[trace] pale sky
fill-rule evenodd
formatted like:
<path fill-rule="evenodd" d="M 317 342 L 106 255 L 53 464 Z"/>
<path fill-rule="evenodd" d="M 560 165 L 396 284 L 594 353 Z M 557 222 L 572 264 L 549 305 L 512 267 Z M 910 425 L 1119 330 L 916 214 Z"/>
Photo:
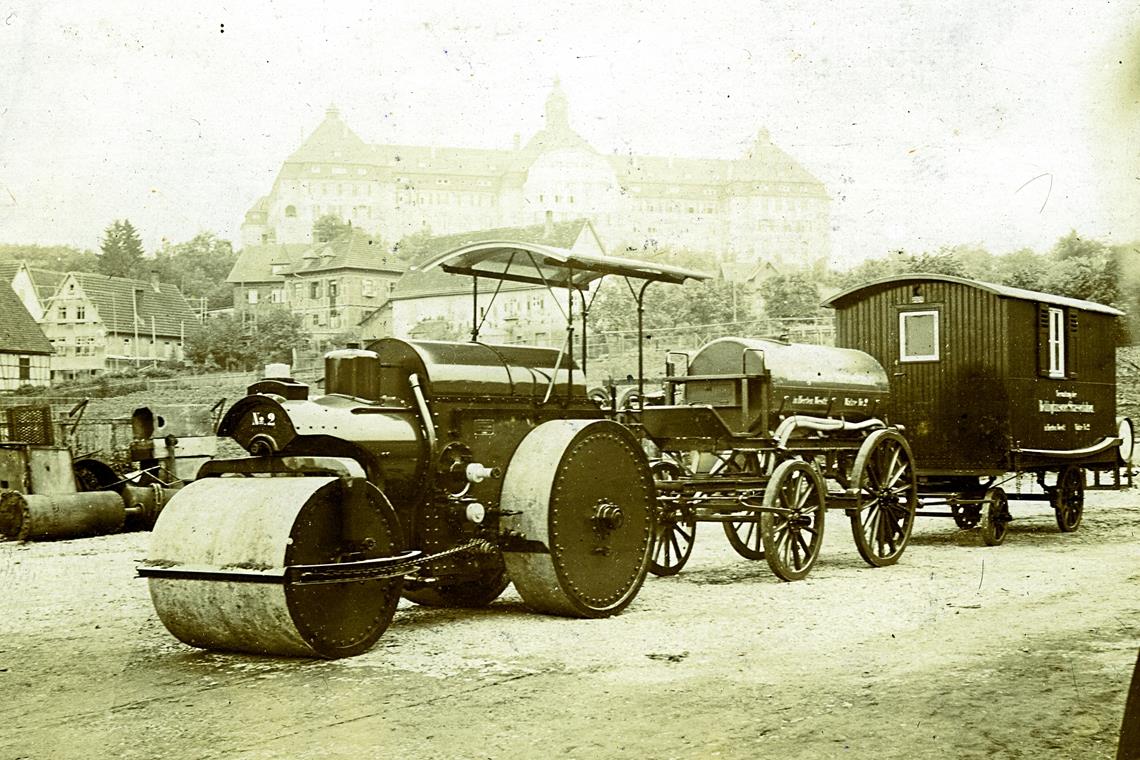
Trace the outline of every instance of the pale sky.
<path fill-rule="evenodd" d="M 1140 4 L 1129 2 L 1005 2 L 965 0 L 936 2 L 593 2 L 565 0 L 545 9 L 540 3 L 398 2 L 375 4 L 294 2 L 228 3 L 48 2 L 0 0 L 0 242 L 72 244 L 96 249 L 103 229 L 115 218 L 130 218 L 149 249 L 208 229 L 236 242 L 243 212 L 270 188 L 282 161 L 321 120 L 330 102 L 364 141 L 508 148 L 516 132 L 525 140 L 542 126 L 543 103 L 557 75 L 569 99 L 571 125 L 600 152 L 723 158 L 742 155 L 760 127 L 825 183 L 834 200 L 834 259 L 841 264 L 900 248 L 915 252 L 961 243 L 982 245 L 997 253 L 1028 246 L 1044 250 L 1069 230 L 1115 242 L 1140 240 Z"/>

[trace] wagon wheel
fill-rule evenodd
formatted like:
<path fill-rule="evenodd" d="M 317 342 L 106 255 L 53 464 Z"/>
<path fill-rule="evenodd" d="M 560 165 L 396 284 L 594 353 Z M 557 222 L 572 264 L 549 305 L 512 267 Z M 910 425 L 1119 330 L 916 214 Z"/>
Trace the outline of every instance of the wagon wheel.
<path fill-rule="evenodd" d="M 977 505 L 956 505 L 951 505 L 951 510 L 954 521 L 958 528 L 965 530 L 971 529 L 977 526 L 981 519 L 981 508 Z"/>
<path fill-rule="evenodd" d="M 1061 532 L 1073 532 L 1077 530 L 1081 522 L 1083 515 L 1085 480 L 1085 474 L 1082 468 L 1074 466 L 1068 466 L 1059 474 L 1057 485 L 1050 496 L 1055 512 L 1056 520 Z"/>
<path fill-rule="evenodd" d="M 860 556 L 874 568 L 895 564 L 905 549 L 912 529 L 917 507 L 917 480 L 910 448 L 905 438 L 896 430 L 882 429 L 870 434 L 860 447 L 855 461 L 852 483 L 856 505 L 848 511 L 855 543 Z"/>
<path fill-rule="evenodd" d="M 822 479 L 813 467 L 800 460 L 788 460 L 778 465 L 764 493 L 763 511 L 759 522 L 765 557 L 773 573 L 782 580 L 793 581 L 806 577 L 818 557 L 823 540 L 825 501 L 825 488 Z"/>
<path fill-rule="evenodd" d="M 659 496 L 659 510 L 657 527 L 654 533 L 654 547 L 648 571 L 660 577 L 672 576 L 677 574 L 687 562 L 691 554 L 695 540 L 696 520 L 675 505 L 675 499 L 665 499 Z M 651 465 L 651 471 L 656 482 L 677 480 L 680 475 L 680 466 L 668 461 L 659 461 Z"/>
<path fill-rule="evenodd" d="M 1008 507 L 1008 499 L 1003 489 L 999 487 L 987 490 L 985 496 L 980 527 L 981 533 L 984 543 L 989 546 L 996 546 L 1001 544 L 1006 536 L 1008 523 L 1012 520 Z"/>
<path fill-rule="evenodd" d="M 759 524 L 754 518 L 723 522 L 723 529 L 730 544 L 739 555 L 754 562 L 765 558 Z M 768 471 L 770 465 L 766 456 L 753 451 L 734 451 L 728 459 L 722 460 L 722 473 L 758 475 Z"/>
<path fill-rule="evenodd" d="M 731 521 L 723 523 L 724 532 L 733 549 L 741 556 L 750 560 L 760 560 L 765 558 L 762 537 L 758 522 L 751 520 Z"/>

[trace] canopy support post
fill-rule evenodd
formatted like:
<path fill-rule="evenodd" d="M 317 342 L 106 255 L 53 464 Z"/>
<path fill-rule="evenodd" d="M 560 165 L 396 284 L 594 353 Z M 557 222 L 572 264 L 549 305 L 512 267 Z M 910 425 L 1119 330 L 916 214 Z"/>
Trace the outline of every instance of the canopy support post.
<path fill-rule="evenodd" d="M 472 294 L 472 321 L 471 342 L 477 342 L 479 333 L 480 325 L 478 310 L 478 276 L 472 275 L 472 282 L 473 287 Z"/>
<path fill-rule="evenodd" d="M 646 291 L 652 280 L 647 279 L 643 283 L 636 297 L 637 313 L 638 339 L 638 394 L 639 404 L 644 405 L 644 331 L 643 327 L 644 309 L 644 298 Z"/>

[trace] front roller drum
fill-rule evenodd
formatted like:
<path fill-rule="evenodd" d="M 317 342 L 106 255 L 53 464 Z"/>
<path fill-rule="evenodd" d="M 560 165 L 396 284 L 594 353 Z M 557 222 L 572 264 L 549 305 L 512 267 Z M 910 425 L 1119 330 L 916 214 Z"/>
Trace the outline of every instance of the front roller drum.
<path fill-rule="evenodd" d="M 623 610 L 638 593 L 649 567 L 656 526 L 655 491 L 649 465 L 637 440 L 625 427 L 608 420 L 559 420 L 542 423 L 526 436 L 509 462 L 503 481 L 502 506 L 507 515 L 501 524 L 518 542 L 504 553 L 509 575 L 526 605 L 539 612 L 575 617 L 602 618 Z"/>
<path fill-rule="evenodd" d="M 198 480 L 179 491 L 162 510 L 152 534 L 150 558 L 145 565 L 180 575 L 148 577 L 153 604 L 164 625 L 176 638 L 193 647 L 273 655 L 335 658 L 358 654 L 370 648 L 391 622 L 400 594 L 402 578 L 367 578 L 305 583 L 284 571 L 292 566 L 319 565 L 391 557 L 399 551 L 401 540 L 396 514 L 380 490 L 360 479 L 351 483 L 334 477 L 229 477 Z"/>

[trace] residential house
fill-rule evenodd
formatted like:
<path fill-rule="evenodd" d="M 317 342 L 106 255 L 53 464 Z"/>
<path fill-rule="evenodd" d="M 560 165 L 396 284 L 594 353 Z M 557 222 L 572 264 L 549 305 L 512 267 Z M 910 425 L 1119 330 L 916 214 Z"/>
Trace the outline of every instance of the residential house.
<path fill-rule="evenodd" d="M 44 333 L 55 349 L 51 376 L 62 379 L 73 379 L 115 369 L 167 361 L 183 361 L 185 354 L 185 342 L 199 327 L 199 320 L 183 295 L 175 285 L 80 272 L 68 273 L 47 306 L 42 325 Z"/>
<path fill-rule="evenodd" d="M 363 320 L 359 328 L 364 342 L 387 336 L 406 338 L 464 340 L 469 338 L 473 319 L 480 321 L 480 340 L 495 343 L 558 346 L 564 340 L 567 292 L 551 293 L 546 287 L 520 283 L 487 281 L 479 291 L 477 307 L 473 303 L 473 286 L 470 278 L 434 269 L 430 271 L 410 271 L 401 278 L 387 301 Z M 489 229 L 432 238 L 425 243 L 422 259 L 476 242 L 493 241 L 531 242 L 582 253 L 604 256 L 605 252 L 592 223 L 584 219 L 520 227 Z"/>
<path fill-rule="evenodd" d="M 307 243 L 299 244 L 282 244 L 248 245 L 241 250 L 235 263 L 227 277 L 227 282 L 234 287 L 234 308 L 237 313 L 249 315 L 263 308 L 283 307 L 288 304 L 285 282 L 287 274 L 300 264 L 301 256 L 311 245 Z"/>
<path fill-rule="evenodd" d="M 51 375 L 52 345 L 15 292 L 8 287 L 0 287 L 0 391 L 12 391 L 24 385 L 50 385 Z"/>
<path fill-rule="evenodd" d="M 386 301 L 404 269 L 393 253 L 365 232 L 356 228 L 332 241 L 306 246 L 268 245 L 243 249 L 228 278 L 235 286 L 235 306 L 250 320 L 265 306 L 285 307 L 302 318 L 304 327 L 318 345 L 337 340 L 355 339 L 359 322 Z"/>

